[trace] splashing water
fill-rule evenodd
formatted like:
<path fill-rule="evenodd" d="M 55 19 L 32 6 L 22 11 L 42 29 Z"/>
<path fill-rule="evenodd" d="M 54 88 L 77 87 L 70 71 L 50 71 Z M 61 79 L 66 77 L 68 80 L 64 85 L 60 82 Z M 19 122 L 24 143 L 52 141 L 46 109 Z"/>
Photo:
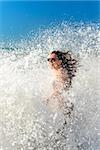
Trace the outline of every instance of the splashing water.
<path fill-rule="evenodd" d="M 0 55 L 0 121 L 0 149 L 5 150 L 100 150 L 100 25 L 91 24 L 87 25 L 83 24 L 78 25 L 74 25 L 63 23 L 57 26 L 53 26 L 40 32 L 38 35 L 32 36 L 28 39 L 19 42 L 6 44 L 1 42 Z M 46 61 L 48 53 L 53 50 L 60 50 L 65 51 L 69 50 L 73 52 L 77 57 L 79 61 L 79 65 L 76 76 L 73 81 L 73 85 L 69 92 L 70 93 L 65 92 L 65 99 L 70 99 L 74 104 L 74 111 L 72 117 L 68 121 L 67 125 L 64 128 L 62 123 L 64 119 L 61 111 L 45 106 L 44 101 L 45 97 L 49 95 L 52 91 L 52 83 L 53 77 L 50 71 L 47 66 L 47 62 Z"/>

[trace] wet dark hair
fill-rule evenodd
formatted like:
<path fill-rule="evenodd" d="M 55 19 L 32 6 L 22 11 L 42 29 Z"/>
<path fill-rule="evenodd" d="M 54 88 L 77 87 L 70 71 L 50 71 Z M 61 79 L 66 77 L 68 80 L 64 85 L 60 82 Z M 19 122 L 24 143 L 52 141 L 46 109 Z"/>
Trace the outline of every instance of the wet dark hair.
<path fill-rule="evenodd" d="M 66 69 L 68 71 L 68 75 L 70 80 L 70 85 L 72 80 L 72 79 L 75 75 L 75 74 L 77 67 L 77 62 L 75 58 L 73 58 L 73 56 L 69 51 L 65 52 L 57 51 L 52 51 L 51 54 L 56 54 L 58 59 L 61 60 L 62 60 L 62 65 L 61 63 L 62 67 L 62 68 Z"/>

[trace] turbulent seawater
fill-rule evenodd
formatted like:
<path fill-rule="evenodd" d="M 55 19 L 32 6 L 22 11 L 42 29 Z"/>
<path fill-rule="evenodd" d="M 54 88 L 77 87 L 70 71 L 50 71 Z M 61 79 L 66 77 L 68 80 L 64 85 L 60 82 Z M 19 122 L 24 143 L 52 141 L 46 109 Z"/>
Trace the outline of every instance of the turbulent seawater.
<path fill-rule="evenodd" d="M 7 43 L 3 42 L 0 43 L 0 150 L 100 150 L 100 25 L 96 24 L 76 24 L 72 25 L 72 24 L 63 23 L 57 26 L 52 26 L 49 28 L 44 30 L 40 30 L 38 34 L 33 35 L 29 35 L 26 39 L 16 42 L 12 41 Z M 70 88 L 69 92 L 64 94 L 65 101 L 69 100 L 74 103 L 74 110 L 72 115 L 70 119 L 68 119 L 66 126 L 63 126 L 64 117 L 62 111 L 56 109 L 56 106 L 52 107 L 46 106 L 44 102 L 47 96 L 49 96 L 52 91 L 52 85 L 53 77 L 52 73 L 49 69 L 47 63 L 47 59 L 48 53 L 53 50 L 72 51 L 78 59 L 78 67 L 77 71 L 76 76 L 73 81 L 72 88 Z"/>

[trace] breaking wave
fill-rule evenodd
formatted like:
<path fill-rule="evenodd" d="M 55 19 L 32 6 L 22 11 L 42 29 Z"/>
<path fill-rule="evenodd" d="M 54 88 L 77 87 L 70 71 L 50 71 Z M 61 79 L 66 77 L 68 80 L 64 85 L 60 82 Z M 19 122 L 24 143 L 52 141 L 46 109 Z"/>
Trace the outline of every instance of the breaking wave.
<path fill-rule="evenodd" d="M 5 150 L 72 150 L 100 150 L 100 28 L 99 24 L 71 24 L 63 23 L 55 27 L 52 25 L 51 27 L 41 31 L 33 36 L 31 35 L 25 39 L 24 39 L 19 42 L 7 42 L 9 43 L 1 42 L 0 45 L 0 111 L 0 149 Z M 79 62 L 79 65 L 76 76 L 73 81 L 72 87 L 67 94 L 65 92 L 65 99 L 68 99 L 74 103 L 74 111 L 71 118 L 68 118 L 67 126 L 63 126 L 63 122 L 64 118 L 61 111 L 50 107 L 45 105 L 44 102 L 45 98 L 52 92 L 52 82 L 53 78 L 51 73 L 48 67 L 46 62 L 48 53 L 53 50 L 72 51 L 76 56 Z"/>

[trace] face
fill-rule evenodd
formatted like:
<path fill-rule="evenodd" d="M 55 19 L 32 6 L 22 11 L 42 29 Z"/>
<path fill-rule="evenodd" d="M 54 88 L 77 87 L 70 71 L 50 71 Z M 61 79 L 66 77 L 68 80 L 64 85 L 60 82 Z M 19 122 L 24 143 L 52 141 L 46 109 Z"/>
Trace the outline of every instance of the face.
<path fill-rule="evenodd" d="M 62 61 L 58 59 L 56 54 L 52 53 L 54 54 L 50 54 L 48 58 L 48 61 L 50 68 L 57 70 L 62 67 L 61 66 Z"/>

